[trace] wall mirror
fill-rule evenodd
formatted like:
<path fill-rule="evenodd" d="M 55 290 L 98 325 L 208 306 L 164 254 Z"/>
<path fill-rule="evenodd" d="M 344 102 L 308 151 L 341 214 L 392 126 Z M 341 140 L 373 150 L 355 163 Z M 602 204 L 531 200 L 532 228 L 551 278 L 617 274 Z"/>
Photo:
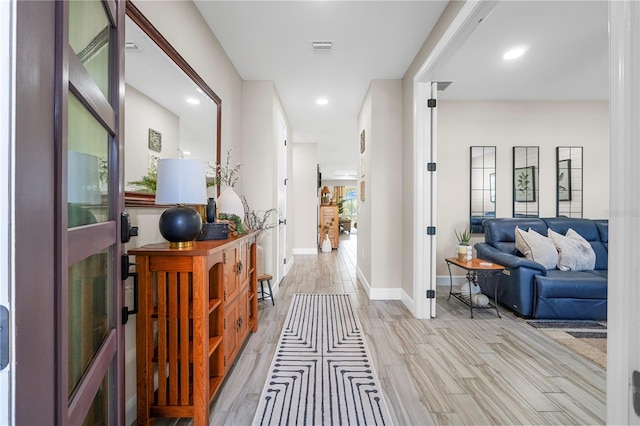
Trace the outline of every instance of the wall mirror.
<path fill-rule="evenodd" d="M 496 146 L 472 146 L 470 149 L 470 228 L 472 233 L 484 233 L 482 223 L 486 218 L 495 218 L 496 204 Z"/>
<path fill-rule="evenodd" d="M 154 206 L 155 195 L 149 187 L 129 184 L 152 174 L 159 159 L 181 157 L 200 160 L 213 165 L 220 161 L 221 153 L 221 100 L 184 59 L 131 2 L 127 2 L 126 8 L 125 97 L 125 205 L 130 206 Z"/>
<path fill-rule="evenodd" d="M 513 200 L 512 217 L 539 217 L 539 147 L 535 146 L 514 146 L 513 151 Z"/>
<path fill-rule="evenodd" d="M 583 217 L 583 147 L 556 147 L 556 179 L 557 183 L 556 200 L 556 215 L 560 216 L 575 217 L 579 218 Z"/>

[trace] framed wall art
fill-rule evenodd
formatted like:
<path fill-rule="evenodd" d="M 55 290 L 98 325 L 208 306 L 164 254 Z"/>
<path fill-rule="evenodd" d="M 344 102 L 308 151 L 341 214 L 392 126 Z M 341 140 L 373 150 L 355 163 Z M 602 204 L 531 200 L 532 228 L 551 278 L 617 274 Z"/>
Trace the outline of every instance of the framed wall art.
<path fill-rule="evenodd" d="M 149 149 L 150 149 L 157 152 L 161 152 L 162 144 L 162 134 L 159 132 L 153 129 L 149 128 L 148 141 L 148 145 Z"/>
<path fill-rule="evenodd" d="M 514 200 L 517 202 L 535 202 L 535 166 L 527 166 L 529 167 L 514 168 Z"/>
<path fill-rule="evenodd" d="M 558 161 L 558 172 L 557 176 L 558 188 L 558 201 L 571 201 L 571 160 L 569 159 Z"/>

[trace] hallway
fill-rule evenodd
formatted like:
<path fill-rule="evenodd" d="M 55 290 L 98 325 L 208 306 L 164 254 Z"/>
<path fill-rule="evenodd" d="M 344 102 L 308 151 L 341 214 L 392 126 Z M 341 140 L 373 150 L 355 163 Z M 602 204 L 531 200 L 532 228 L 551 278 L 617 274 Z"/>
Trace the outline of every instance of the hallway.
<path fill-rule="evenodd" d="M 273 307 L 269 300 L 260 303 L 260 323 L 258 332 L 252 335 L 212 407 L 211 425 L 247 425 L 251 423 L 292 297 L 296 293 L 350 293 L 367 338 L 368 345 L 395 424 L 401 425 L 448 424 L 484 425 L 491 424 L 605 424 L 605 392 L 606 372 L 600 367 L 564 348 L 510 313 L 503 310 L 503 319 L 498 319 L 492 310 L 478 312 L 473 320 L 468 317 L 468 308 L 456 300 L 445 300 L 449 288 L 438 288 L 438 317 L 428 321 L 415 319 L 400 301 L 370 301 L 357 282 L 355 268 L 357 235 L 342 234 L 340 248 L 330 253 L 314 255 L 298 255 L 290 272 L 282 282 Z M 190 420 L 180 420 L 177 424 L 191 424 Z M 176 424 L 172 421 L 163 421 L 158 424 Z"/>

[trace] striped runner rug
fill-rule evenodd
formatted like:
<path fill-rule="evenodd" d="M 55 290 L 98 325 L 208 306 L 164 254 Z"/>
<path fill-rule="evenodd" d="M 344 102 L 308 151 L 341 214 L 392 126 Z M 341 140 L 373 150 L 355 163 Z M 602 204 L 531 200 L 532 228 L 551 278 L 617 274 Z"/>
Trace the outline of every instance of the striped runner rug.
<path fill-rule="evenodd" d="M 390 416 L 363 337 L 361 326 L 347 294 L 295 294 L 289 310 L 253 422 L 254 425 L 391 425 Z"/>

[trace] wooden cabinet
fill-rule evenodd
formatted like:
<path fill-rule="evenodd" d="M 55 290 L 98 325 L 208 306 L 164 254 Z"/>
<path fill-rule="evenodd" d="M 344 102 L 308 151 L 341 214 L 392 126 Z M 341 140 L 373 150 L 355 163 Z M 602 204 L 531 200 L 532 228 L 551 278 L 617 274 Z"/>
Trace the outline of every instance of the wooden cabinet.
<path fill-rule="evenodd" d="M 320 205 L 320 238 L 319 244 L 321 245 L 325 237 L 325 227 L 328 228 L 329 239 L 331 240 L 332 248 L 338 248 L 339 244 L 339 230 L 338 207 L 337 205 Z"/>
<path fill-rule="evenodd" d="M 195 425 L 209 425 L 209 404 L 218 391 L 226 374 L 237 356 L 249 332 L 257 330 L 256 263 L 256 250 L 255 234 L 215 241 L 197 241 L 193 250 L 170 249 L 168 243 L 148 245 L 128 252 L 135 255 L 139 280 L 139 309 L 136 328 L 138 425 L 149 425 L 153 417 L 192 417 Z"/>

